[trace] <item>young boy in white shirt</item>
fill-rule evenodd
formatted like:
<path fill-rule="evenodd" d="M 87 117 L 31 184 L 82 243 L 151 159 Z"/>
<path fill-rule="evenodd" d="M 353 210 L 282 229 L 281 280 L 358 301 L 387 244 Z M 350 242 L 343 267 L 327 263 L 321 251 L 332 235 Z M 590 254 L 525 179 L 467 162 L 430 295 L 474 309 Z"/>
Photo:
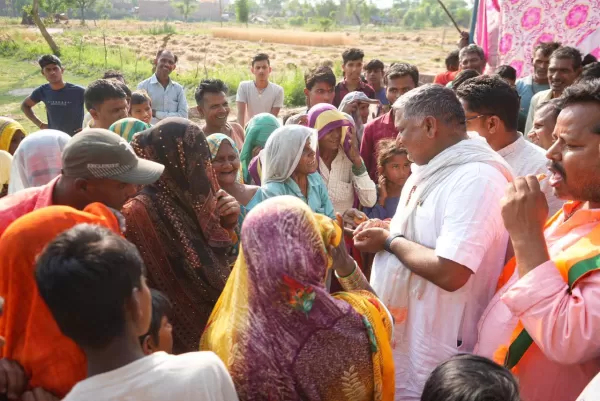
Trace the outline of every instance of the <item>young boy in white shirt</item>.
<path fill-rule="evenodd" d="M 245 81 L 241 82 L 238 88 L 236 98 L 238 114 L 237 121 L 242 127 L 254 116 L 261 113 L 270 113 L 277 117 L 284 101 L 284 92 L 282 87 L 272 82 L 269 82 L 269 77 L 272 70 L 270 63 L 269 56 L 263 53 L 259 53 L 253 58 L 251 66 L 251 71 L 255 78 L 253 81 Z"/>
<path fill-rule="evenodd" d="M 97 225 L 80 224 L 58 236 L 44 251 L 37 261 L 36 278 L 40 294 L 49 308 L 62 332 L 76 342 L 85 352 L 87 360 L 87 378 L 75 386 L 64 400 L 68 401 L 85 400 L 105 401 L 132 400 L 209 400 L 213 401 L 238 400 L 232 380 L 220 359 L 212 352 L 194 352 L 177 356 L 158 351 L 146 357 L 139 342 L 139 337 L 147 332 L 150 326 L 152 310 L 151 295 L 146 283 L 144 264 L 135 246 L 115 233 Z"/>

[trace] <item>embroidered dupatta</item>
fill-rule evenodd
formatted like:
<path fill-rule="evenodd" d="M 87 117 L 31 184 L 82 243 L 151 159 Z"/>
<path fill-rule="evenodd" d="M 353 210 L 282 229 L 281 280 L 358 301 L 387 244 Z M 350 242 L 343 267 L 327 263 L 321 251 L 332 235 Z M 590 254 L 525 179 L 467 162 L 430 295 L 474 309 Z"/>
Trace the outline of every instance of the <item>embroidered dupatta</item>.
<path fill-rule="evenodd" d="M 228 367 L 241 400 L 320 400 L 393 401 L 395 387 L 391 344 L 391 322 L 383 306 L 373 293 L 362 292 L 342 293 L 330 295 L 323 284 L 331 261 L 326 251 L 326 244 L 338 245 L 341 240 L 341 229 L 329 218 L 315 214 L 298 198 L 283 196 L 263 201 L 249 213 L 242 229 L 242 250 L 222 295 L 213 312 L 201 340 L 201 349 L 216 352 Z"/>

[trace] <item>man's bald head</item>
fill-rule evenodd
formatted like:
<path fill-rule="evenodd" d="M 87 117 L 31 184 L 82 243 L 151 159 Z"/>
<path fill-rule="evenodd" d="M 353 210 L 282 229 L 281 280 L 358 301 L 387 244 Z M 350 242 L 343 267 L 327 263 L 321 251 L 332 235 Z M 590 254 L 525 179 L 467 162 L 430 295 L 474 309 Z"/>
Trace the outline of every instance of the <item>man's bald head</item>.
<path fill-rule="evenodd" d="M 405 119 L 423 119 L 426 117 L 433 117 L 448 126 L 465 129 L 465 116 L 464 111 L 454 92 L 450 89 L 437 84 L 427 84 L 410 91 L 396 101 L 393 106 L 395 111 L 401 111 Z"/>

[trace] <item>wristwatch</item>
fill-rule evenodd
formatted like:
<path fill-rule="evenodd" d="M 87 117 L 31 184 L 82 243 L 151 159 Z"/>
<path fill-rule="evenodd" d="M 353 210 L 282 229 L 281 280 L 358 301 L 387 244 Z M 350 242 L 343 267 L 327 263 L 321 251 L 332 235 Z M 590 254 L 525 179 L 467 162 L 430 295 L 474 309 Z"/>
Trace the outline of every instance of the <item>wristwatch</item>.
<path fill-rule="evenodd" d="M 384 246 L 384 248 L 387 252 L 392 253 L 391 246 L 392 242 L 397 238 L 402 237 L 400 238 L 405 238 L 403 234 L 391 234 L 386 240 Z"/>

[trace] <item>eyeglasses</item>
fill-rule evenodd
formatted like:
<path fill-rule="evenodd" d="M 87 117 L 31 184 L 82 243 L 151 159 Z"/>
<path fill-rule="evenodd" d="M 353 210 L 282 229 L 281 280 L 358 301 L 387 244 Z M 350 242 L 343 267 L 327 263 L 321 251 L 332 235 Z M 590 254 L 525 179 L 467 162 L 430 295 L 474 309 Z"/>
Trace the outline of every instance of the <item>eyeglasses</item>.
<path fill-rule="evenodd" d="M 472 121 L 478 119 L 482 117 L 485 117 L 489 115 L 481 114 L 473 117 L 470 117 L 465 119 L 466 122 Z"/>

